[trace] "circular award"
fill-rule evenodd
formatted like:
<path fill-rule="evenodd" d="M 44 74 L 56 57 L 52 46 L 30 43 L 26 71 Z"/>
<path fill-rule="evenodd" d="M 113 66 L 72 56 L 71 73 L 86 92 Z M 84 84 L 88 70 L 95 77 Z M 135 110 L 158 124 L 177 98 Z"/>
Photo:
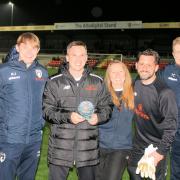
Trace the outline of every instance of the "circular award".
<path fill-rule="evenodd" d="M 83 101 L 79 104 L 78 109 L 79 114 L 87 120 L 90 120 L 92 115 L 94 112 L 94 105 L 89 101 Z"/>

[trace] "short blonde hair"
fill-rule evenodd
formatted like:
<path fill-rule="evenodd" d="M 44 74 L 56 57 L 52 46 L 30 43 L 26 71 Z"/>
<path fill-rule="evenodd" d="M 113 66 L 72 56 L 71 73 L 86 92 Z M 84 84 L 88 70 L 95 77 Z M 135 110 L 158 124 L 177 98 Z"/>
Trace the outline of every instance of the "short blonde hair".
<path fill-rule="evenodd" d="M 180 37 L 177 37 L 173 40 L 172 45 L 172 52 L 173 50 L 175 45 L 180 44 Z"/>
<path fill-rule="evenodd" d="M 17 41 L 17 45 L 21 45 L 19 44 L 24 43 L 27 41 L 30 41 L 34 43 L 37 48 L 40 49 L 40 41 L 38 37 L 33 33 L 29 32 L 26 32 L 22 34 L 18 37 Z"/>

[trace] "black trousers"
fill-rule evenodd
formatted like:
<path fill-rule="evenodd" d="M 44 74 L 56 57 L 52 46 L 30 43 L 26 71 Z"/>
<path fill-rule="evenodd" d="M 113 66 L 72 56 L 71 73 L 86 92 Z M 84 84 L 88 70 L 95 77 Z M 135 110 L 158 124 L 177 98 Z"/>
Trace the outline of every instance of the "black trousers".
<path fill-rule="evenodd" d="M 100 149 L 100 162 L 96 168 L 96 180 L 121 180 L 124 172 L 127 166 L 128 162 L 129 154 L 130 154 L 130 150 L 109 150 L 111 151 L 104 149 Z"/>
<path fill-rule="evenodd" d="M 69 167 L 61 166 L 57 165 L 49 164 L 49 180 L 66 180 L 68 176 L 70 168 Z M 77 168 L 77 172 L 78 178 L 80 180 L 95 180 L 95 166 L 87 166 L 83 167 Z"/>

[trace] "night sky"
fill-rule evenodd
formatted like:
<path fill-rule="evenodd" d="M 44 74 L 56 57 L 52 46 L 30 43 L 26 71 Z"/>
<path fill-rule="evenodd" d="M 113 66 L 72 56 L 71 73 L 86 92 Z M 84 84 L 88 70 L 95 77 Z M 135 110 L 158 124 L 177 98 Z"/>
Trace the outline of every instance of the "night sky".
<path fill-rule="evenodd" d="M 169 22 L 180 21 L 180 17 L 179 8 L 176 1 L 160 0 L 110 0 L 46 0 L 49 2 L 45 2 L 45 0 L 13 0 L 14 4 L 14 8 L 13 25 L 52 25 L 58 22 L 73 22 L 96 21 L 118 21 L 141 20 L 144 22 Z M 9 26 L 11 23 L 11 8 L 7 0 L 0 0 L 0 26 Z"/>

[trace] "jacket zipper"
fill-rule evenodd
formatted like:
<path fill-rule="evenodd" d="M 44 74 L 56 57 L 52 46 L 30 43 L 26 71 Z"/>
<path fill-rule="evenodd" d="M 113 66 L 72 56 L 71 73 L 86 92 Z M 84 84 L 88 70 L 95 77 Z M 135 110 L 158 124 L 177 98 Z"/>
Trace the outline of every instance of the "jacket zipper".
<path fill-rule="evenodd" d="M 77 149 L 77 127 L 76 129 L 77 125 L 75 125 L 75 136 L 74 143 L 73 156 L 73 164 L 75 167 L 76 163 Z M 77 87 L 79 87 L 79 83 L 76 83 Z M 80 101 L 78 98 L 78 103 Z M 79 97 L 78 95 L 77 97 Z M 79 92 L 78 93 L 79 95 Z M 77 103 L 77 105 L 78 105 L 78 104 Z"/>

